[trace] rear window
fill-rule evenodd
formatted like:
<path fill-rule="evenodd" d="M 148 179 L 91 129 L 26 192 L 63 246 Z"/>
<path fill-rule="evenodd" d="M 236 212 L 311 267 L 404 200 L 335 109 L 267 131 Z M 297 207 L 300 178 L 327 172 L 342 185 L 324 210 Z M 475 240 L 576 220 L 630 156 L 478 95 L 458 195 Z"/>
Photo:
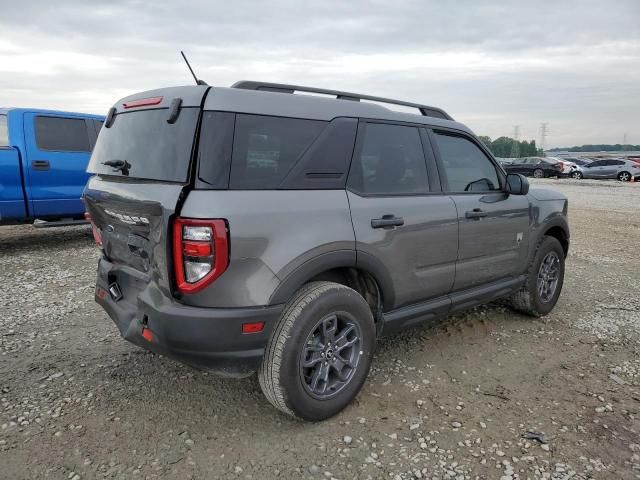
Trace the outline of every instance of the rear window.
<path fill-rule="evenodd" d="M 326 122 L 320 121 L 252 115 L 237 114 L 236 119 L 230 181 L 230 189 L 263 189 L 276 188 L 307 149 L 324 129 Z"/>
<path fill-rule="evenodd" d="M 88 132 L 86 123 L 84 119 L 44 116 L 36 116 L 34 121 L 35 125 L 35 133 L 36 143 L 39 149 L 45 151 L 89 152 L 91 151 Z"/>
<path fill-rule="evenodd" d="M 101 128 L 87 171 L 96 174 L 123 175 L 136 178 L 177 182 L 187 181 L 192 148 L 199 112 L 199 108 L 183 108 L 174 124 L 167 123 L 168 109 L 146 110 L 120 113 L 116 115 L 112 125 L 108 128 Z M 118 167 L 124 164 L 125 168 Z"/>
<path fill-rule="evenodd" d="M 0 115 L 0 147 L 5 147 L 9 146 L 8 128 L 7 117 L 6 115 Z"/>

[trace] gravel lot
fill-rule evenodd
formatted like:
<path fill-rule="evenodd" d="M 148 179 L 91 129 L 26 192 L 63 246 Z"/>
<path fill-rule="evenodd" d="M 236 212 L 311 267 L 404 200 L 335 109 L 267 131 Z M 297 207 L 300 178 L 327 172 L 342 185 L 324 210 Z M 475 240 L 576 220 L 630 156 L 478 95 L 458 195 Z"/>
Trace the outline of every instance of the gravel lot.
<path fill-rule="evenodd" d="M 218 378 L 146 352 L 122 340 L 108 317 L 93 301 L 94 270 L 98 255 L 87 228 L 36 230 L 28 226 L 0 227 L 0 478 L 34 478 L 77 479 L 100 478 L 294 479 L 529 478 L 640 478 L 640 185 L 593 181 L 539 180 L 534 183 L 561 190 L 569 196 L 572 240 L 564 291 L 554 312 L 544 319 L 530 320 L 499 304 L 481 308 L 434 326 L 427 326 L 382 340 L 369 380 L 355 403 L 335 418 L 315 425 L 293 421 L 277 413 L 262 396 L 255 378 L 232 380 Z"/>

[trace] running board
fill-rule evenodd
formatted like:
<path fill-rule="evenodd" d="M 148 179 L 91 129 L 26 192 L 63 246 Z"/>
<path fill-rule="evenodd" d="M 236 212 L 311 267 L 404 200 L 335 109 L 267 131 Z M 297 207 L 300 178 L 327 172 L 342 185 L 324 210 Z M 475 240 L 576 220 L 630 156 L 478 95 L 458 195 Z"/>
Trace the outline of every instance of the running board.
<path fill-rule="evenodd" d="M 84 219 L 63 218 L 63 219 L 52 221 L 41 220 L 39 219 L 34 220 L 33 225 L 36 228 L 44 228 L 61 227 L 70 226 L 85 225 L 89 223 Z"/>

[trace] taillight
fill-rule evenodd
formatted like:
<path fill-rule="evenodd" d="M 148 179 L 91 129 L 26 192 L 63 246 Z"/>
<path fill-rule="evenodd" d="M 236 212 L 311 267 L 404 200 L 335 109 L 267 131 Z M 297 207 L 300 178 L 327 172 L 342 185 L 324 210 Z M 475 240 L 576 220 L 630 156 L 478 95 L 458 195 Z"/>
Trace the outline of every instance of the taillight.
<path fill-rule="evenodd" d="M 201 290 L 210 284 L 226 270 L 229 261 L 228 254 L 228 234 L 225 221 L 220 219 L 212 220 L 206 220 L 182 218 L 178 218 L 174 221 L 173 230 L 173 252 L 177 287 L 181 293 L 194 293 Z"/>
<path fill-rule="evenodd" d="M 97 246 L 101 249 L 103 245 L 102 242 L 101 232 L 99 228 L 95 225 L 89 212 L 85 212 L 85 219 L 91 224 L 93 237 Z"/>

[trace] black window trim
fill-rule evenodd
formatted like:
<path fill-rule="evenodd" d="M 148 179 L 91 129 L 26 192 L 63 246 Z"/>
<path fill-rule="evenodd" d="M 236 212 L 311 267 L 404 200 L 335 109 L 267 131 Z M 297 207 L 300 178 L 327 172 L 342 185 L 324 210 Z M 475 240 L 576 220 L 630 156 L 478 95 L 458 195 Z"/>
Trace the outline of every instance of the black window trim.
<path fill-rule="evenodd" d="M 364 198 L 384 198 L 407 197 L 419 197 L 439 195 L 444 195 L 441 186 L 441 182 L 436 165 L 434 156 L 426 130 L 429 127 L 424 124 L 380 119 L 359 118 L 355 143 L 348 173 L 346 187 L 347 191 Z M 417 193 L 366 193 L 355 190 L 351 185 L 350 181 L 354 162 L 358 158 L 362 151 L 367 124 L 382 124 L 417 128 L 423 151 L 423 156 L 426 166 L 429 185 L 429 191 Z"/>
<path fill-rule="evenodd" d="M 33 115 L 33 137 L 35 145 L 40 152 L 64 153 L 71 154 L 91 154 L 95 143 L 93 143 L 87 122 L 88 117 L 74 116 L 50 114 L 39 114 L 37 113 Z M 38 117 L 49 118 L 54 118 L 70 120 L 78 120 L 83 121 L 85 128 L 89 150 L 65 150 L 42 148 L 38 142 L 38 138 L 36 128 L 36 121 Z"/>
<path fill-rule="evenodd" d="M 491 153 L 484 144 L 468 133 L 443 127 L 432 127 L 427 130 L 430 139 L 442 185 L 443 192 L 448 195 L 468 195 L 491 194 L 506 193 L 506 173 L 503 167 L 495 159 Z M 469 141 L 479 148 L 493 165 L 500 183 L 500 189 L 486 192 L 471 191 L 467 192 L 457 192 L 450 190 L 447 177 L 446 172 L 438 146 L 436 135 L 441 134 L 449 136 L 459 137 Z"/>

